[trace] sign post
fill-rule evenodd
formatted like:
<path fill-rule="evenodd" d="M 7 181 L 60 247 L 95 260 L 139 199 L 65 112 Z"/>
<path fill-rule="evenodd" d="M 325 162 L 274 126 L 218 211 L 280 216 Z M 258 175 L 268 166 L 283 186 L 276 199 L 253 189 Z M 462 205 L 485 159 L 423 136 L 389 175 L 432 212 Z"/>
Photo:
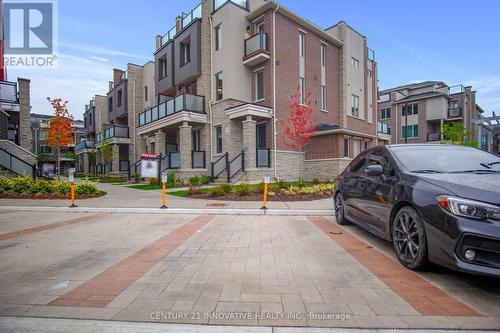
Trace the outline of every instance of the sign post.
<path fill-rule="evenodd" d="M 263 202 L 263 207 L 262 205 L 261 209 L 267 209 L 267 198 L 268 186 L 270 179 L 270 177 L 269 176 L 265 176 L 264 179 L 264 185 Z"/>
<path fill-rule="evenodd" d="M 75 203 L 75 189 L 74 178 L 75 168 L 69 168 L 68 171 L 69 180 L 70 184 L 71 194 L 71 203 L 70 208 L 74 208 L 78 206 Z"/>
<path fill-rule="evenodd" d="M 162 187 L 162 206 L 159 208 L 164 209 L 168 208 L 166 205 L 166 191 L 167 193 L 166 185 L 168 178 L 167 174 L 163 173 L 161 177 Z"/>

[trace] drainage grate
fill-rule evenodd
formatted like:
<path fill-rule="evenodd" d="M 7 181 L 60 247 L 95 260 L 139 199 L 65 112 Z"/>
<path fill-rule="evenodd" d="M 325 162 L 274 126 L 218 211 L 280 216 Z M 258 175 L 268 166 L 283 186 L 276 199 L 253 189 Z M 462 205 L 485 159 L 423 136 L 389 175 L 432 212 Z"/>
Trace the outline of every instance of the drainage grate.
<path fill-rule="evenodd" d="M 228 207 L 229 205 L 230 204 L 220 203 L 211 203 L 206 205 L 208 206 L 206 207 Z"/>

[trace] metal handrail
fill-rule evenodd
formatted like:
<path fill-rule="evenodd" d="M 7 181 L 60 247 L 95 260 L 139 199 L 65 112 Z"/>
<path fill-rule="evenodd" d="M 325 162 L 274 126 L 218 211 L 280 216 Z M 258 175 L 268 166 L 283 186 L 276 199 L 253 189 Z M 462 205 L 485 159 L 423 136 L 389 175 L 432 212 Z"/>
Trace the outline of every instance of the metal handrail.
<path fill-rule="evenodd" d="M 17 175 L 23 175 L 17 172 L 12 169 L 12 160 L 13 158 L 31 168 L 32 170 L 32 177 L 35 178 L 36 178 L 36 162 L 35 164 L 31 164 L 20 158 L 14 155 L 6 150 L 2 148 L 0 148 L 0 150 L 6 153 L 9 157 L 9 166 L 5 166 L 5 164 L 3 167 L 7 168 L 12 172 Z"/>
<path fill-rule="evenodd" d="M 227 170 L 228 164 L 228 154 L 226 151 L 226 153 L 214 162 L 211 163 L 211 176 L 212 180 L 216 179 L 219 176 L 225 171 Z M 218 174 L 214 174 L 214 169 L 215 165 L 219 164 L 223 159 L 225 159 L 224 166 L 224 167 Z"/>
<path fill-rule="evenodd" d="M 229 162 L 228 163 L 227 170 L 228 168 L 227 176 L 227 178 L 228 184 L 232 178 L 240 171 L 244 171 L 245 170 L 244 163 L 244 151 L 243 151 L 235 157 Z M 241 166 L 240 168 L 236 170 L 232 170 L 231 166 L 232 166 L 234 162 L 238 160 L 239 159 L 241 159 Z"/>

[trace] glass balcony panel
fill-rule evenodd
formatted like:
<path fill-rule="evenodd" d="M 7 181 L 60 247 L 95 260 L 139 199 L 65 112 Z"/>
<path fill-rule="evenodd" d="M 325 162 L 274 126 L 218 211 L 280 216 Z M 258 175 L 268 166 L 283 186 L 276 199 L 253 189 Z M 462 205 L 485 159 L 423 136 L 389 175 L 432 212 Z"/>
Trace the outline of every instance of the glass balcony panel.
<path fill-rule="evenodd" d="M 193 154 L 192 159 L 192 168 L 204 168 L 205 166 L 205 152 L 203 151 L 193 151 L 192 154 Z"/>
<path fill-rule="evenodd" d="M 174 153 L 170 153 L 170 168 L 175 169 L 180 168 L 180 152 L 172 152 Z"/>
<path fill-rule="evenodd" d="M 175 110 L 175 105 L 174 107 L 175 101 L 174 99 L 170 99 L 165 103 L 166 105 L 166 114 L 169 115 L 173 114 Z"/>
<path fill-rule="evenodd" d="M 163 103 L 159 105 L 158 117 L 161 118 L 165 117 L 166 113 L 166 103 Z"/>
<path fill-rule="evenodd" d="M 175 112 L 178 112 L 183 110 L 184 108 L 184 102 L 183 104 L 184 99 L 184 95 L 180 95 L 176 97 L 175 98 Z"/>
<path fill-rule="evenodd" d="M 187 94 L 185 95 L 186 101 L 186 108 L 184 108 L 188 111 L 197 112 L 203 112 L 203 97 L 201 96 Z"/>
<path fill-rule="evenodd" d="M 158 107 L 155 107 L 151 109 L 152 115 L 152 121 L 154 121 L 158 119 Z"/>
<path fill-rule="evenodd" d="M 267 50 L 267 34 L 265 33 L 259 33 L 245 40 L 245 56 L 249 55 L 259 50 Z"/>
<path fill-rule="evenodd" d="M 0 99 L 1 101 L 10 102 L 17 102 L 17 87 L 16 83 L 12 82 L 4 81 L 0 81 Z"/>
<path fill-rule="evenodd" d="M 257 152 L 257 167 L 267 167 L 269 164 L 269 150 L 267 149 L 258 149 Z"/>
<path fill-rule="evenodd" d="M 144 112 L 140 114 L 139 115 L 139 125 L 141 126 L 145 124 L 145 114 Z"/>
<path fill-rule="evenodd" d="M 145 123 L 150 123 L 151 121 L 151 110 L 147 110 L 145 113 Z"/>
<path fill-rule="evenodd" d="M 127 127 L 114 127 L 113 129 L 113 133 L 115 137 L 128 138 L 129 136 L 129 128 Z"/>

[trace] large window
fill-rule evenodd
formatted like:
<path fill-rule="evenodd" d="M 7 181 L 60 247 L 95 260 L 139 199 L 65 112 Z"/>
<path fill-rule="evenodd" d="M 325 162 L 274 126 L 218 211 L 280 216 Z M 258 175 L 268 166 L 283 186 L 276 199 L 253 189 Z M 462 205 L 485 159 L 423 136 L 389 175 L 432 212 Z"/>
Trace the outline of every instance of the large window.
<path fill-rule="evenodd" d="M 220 72 L 216 74 L 215 75 L 215 84 L 216 82 L 215 89 L 215 100 L 218 101 L 222 100 L 223 98 L 223 74 L 224 73 Z"/>
<path fill-rule="evenodd" d="M 321 88 L 321 110 L 323 111 L 327 111 L 327 90 L 325 85 L 322 85 Z"/>
<path fill-rule="evenodd" d="M 144 100 L 147 101 L 148 101 L 148 88 L 146 85 L 144 88 Z"/>
<path fill-rule="evenodd" d="M 112 97 L 109 97 L 108 100 L 108 112 L 112 112 L 113 110 L 113 101 Z"/>
<path fill-rule="evenodd" d="M 321 86 L 320 90 L 321 110 L 326 112 L 327 108 L 327 97 L 326 76 L 326 45 L 322 43 L 320 47 L 320 53 L 321 75 Z"/>
<path fill-rule="evenodd" d="M 188 39 L 180 43 L 180 65 L 182 66 L 190 62 L 191 58 L 190 57 L 190 49 L 191 51 L 190 44 L 191 43 L 190 39 Z"/>
<path fill-rule="evenodd" d="M 418 125 L 410 125 L 408 126 L 402 126 L 402 138 L 406 138 L 404 137 L 410 138 L 414 138 L 418 137 Z"/>
<path fill-rule="evenodd" d="M 359 96 L 353 94 L 352 96 L 352 100 L 351 115 L 355 117 L 359 117 Z"/>
<path fill-rule="evenodd" d="M 192 133 L 192 150 L 195 151 L 201 151 L 201 134 L 200 130 L 193 130 Z"/>
<path fill-rule="evenodd" d="M 301 77 L 299 79 L 299 85 L 300 99 L 300 103 L 303 104 L 305 103 L 305 79 Z"/>
<path fill-rule="evenodd" d="M 402 109 L 402 116 L 405 116 L 406 110 L 408 115 L 414 115 L 418 114 L 418 104 L 411 104 L 404 106 L 403 104 Z"/>
<path fill-rule="evenodd" d="M 391 118 L 391 109 L 389 108 L 382 108 L 380 111 L 380 119 L 386 119 Z"/>
<path fill-rule="evenodd" d="M 326 61 L 326 46 L 325 44 L 321 44 L 320 53 L 320 58 L 321 66 L 324 67 L 325 67 Z"/>
<path fill-rule="evenodd" d="M 223 149 L 222 144 L 222 126 L 220 125 L 215 127 L 215 137 L 216 153 L 218 154 L 222 154 Z"/>
<path fill-rule="evenodd" d="M 304 57 L 305 55 L 305 33 L 301 31 L 299 34 L 299 55 L 300 57 Z"/>
<path fill-rule="evenodd" d="M 258 101 L 263 100 L 264 98 L 264 73 L 262 70 L 255 73 L 255 89 L 256 87 L 255 96 L 255 100 Z"/>
<path fill-rule="evenodd" d="M 221 43 L 221 26 L 219 23 L 219 25 L 215 27 L 214 32 L 215 45 L 215 49 L 216 51 L 220 49 Z"/>
<path fill-rule="evenodd" d="M 349 156 L 349 138 L 345 137 L 347 138 L 344 138 L 343 143 L 344 141 L 344 148 L 343 146 L 344 153 L 344 157 L 348 158 Z"/>
<path fill-rule="evenodd" d="M 159 59 L 158 64 L 158 72 L 160 80 L 166 77 L 167 73 L 167 60 L 165 59 Z"/>
<path fill-rule="evenodd" d="M 39 145 L 39 152 L 44 153 L 50 155 L 54 154 L 53 153 L 53 148 L 50 146 L 45 145 L 41 145 L 40 147 Z"/>

